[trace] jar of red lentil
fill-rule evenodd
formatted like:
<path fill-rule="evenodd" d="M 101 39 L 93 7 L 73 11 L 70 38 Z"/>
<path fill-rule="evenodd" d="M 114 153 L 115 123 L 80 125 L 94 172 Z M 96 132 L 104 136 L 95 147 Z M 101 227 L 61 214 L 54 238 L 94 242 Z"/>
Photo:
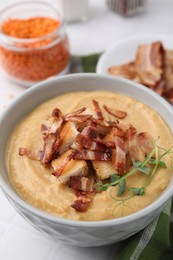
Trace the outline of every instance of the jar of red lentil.
<path fill-rule="evenodd" d="M 70 60 L 69 45 L 64 21 L 56 6 L 52 3 L 48 1 L 34 0 L 30 0 L 17 2 L 0 11 L 0 62 L 3 72 L 12 80 L 19 84 L 26 86 L 30 86 L 34 83 L 38 82 L 55 75 L 64 74 L 68 71 Z"/>

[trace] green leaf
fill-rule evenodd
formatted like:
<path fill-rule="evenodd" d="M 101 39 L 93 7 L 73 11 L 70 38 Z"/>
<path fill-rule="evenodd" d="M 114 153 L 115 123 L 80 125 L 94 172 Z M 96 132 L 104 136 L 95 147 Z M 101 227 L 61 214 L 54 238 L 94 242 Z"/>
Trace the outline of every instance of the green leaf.
<path fill-rule="evenodd" d="M 137 162 L 133 161 L 133 166 L 138 170 L 141 172 L 146 173 L 144 174 L 149 174 L 150 172 L 150 168 L 149 168 L 146 166 L 142 166 L 142 162 Z"/>
<path fill-rule="evenodd" d="M 104 184 L 100 187 L 100 191 L 106 191 L 110 185 L 108 184 Z"/>
<path fill-rule="evenodd" d="M 119 183 L 118 186 L 118 196 L 120 196 L 124 193 L 126 186 L 126 182 L 124 178 L 122 178 Z"/>
<path fill-rule="evenodd" d="M 148 175 L 150 172 L 150 168 L 149 168 L 146 166 L 139 166 L 137 167 L 136 167 L 139 171 L 144 173 Z"/>
<path fill-rule="evenodd" d="M 95 190 L 97 191 L 101 191 L 101 186 L 103 185 L 102 181 L 99 181 L 95 183 L 94 186 Z"/>
<path fill-rule="evenodd" d="M 112 184 L 117 181 L 117 180 L 121 177 L 116 174 L 112 174 L 110 177 L 110 184 Z"/>
<path fill-rule="evenodd" d="M 156 165 L 157 162 L 156 159 L 151 158 L 148 162 L 149 164 Z M 163 161 L 159 161 L 159 164 L 158 165 L 164 168 L 167 168 L 167 166 L 165 162 Z"/>
<path fill-rule="evenodd" d="M 135 195 L 142 196 L 145 192 L 145 188 L 144 187 L 138 188 L 132 187 L 134 188 L 130 188 L 130 189 Z"/>
<path fill-rule="evenodd" d="M 142 162 L 137 162 L 133 160 L 132 163 L 133 161 L 133 166 L 136 168 L 142 165 Z"/>

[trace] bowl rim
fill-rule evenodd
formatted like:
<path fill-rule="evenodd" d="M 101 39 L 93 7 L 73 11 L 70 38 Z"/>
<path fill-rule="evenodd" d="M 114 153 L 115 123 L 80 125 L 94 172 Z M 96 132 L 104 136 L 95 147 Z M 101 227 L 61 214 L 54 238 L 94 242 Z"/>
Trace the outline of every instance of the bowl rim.
<path fill-rule="evenodd" d="M 42 220 L 56 224 L 61 224 L 61 225 L 77 227 L 81 228 L 90 227 L 104 227 L 121 225 L 133 222 L 144 217 L 158 209 L 168 201 L 173 194 L 173 189 L 169 188 L 163 193 L 153 202 L 149 205 L 141 210 L 129 215 L 122 217 L 113 219 L 97 221 L 88 221 L 74 220 L 62 218 L 48 213 L 31 205 L 20 197 L 17 192 L 12 190 L 5 181 L 0 173 L 0 186 L 3 192 L 10 200 L 15 202 L 19 207 L 31 214 L 42 219 Z M 32 95 L 36 90 L 42 90 L 44 86 L 46 89 L 50 84 L 54 83 L 58 83 L 58 81 L 70 80 L 74 81 L 80 78 L 86 78 L 95 79 L 99 78 L 105 80 L 113 80 L 128 84 L 133 84 L 134 86 L 142 91 L 146 92 L 152 96 L 153 98 L 162 103 L 163 106 L 173 115 L 173 110 L 170 104 L 160 96 L 153 91 L 139 84 L 123 78 L 112 76 L 103 75 L 99 75 L 95 73 L 78 73 L 76 74 L 72 74 L 70 75 L 53 77 L 41 82 L 36 84 L 32 87 L 28 89 L 21 95 L 16 98 L 7 109 L 0 117 L 0 124 L 3 119 L 7 117 L 9 113 L 14 107 L 18 105 L 18 103 L 28 96 Z M 7 168 L 6 173 L 8 176 Z"/>

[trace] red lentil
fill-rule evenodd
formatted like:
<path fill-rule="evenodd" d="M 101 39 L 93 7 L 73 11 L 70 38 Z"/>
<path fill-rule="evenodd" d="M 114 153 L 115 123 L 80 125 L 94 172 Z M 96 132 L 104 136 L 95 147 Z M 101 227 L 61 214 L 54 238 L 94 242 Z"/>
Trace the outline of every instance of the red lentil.
<path fill-rule="evenodd" d="M 15 47 L 15 49 L 1 44 L 0 49 L 0 61 L 3 68 L 11 77 L 24 81 L 35 82 L 46 79 L 48 77 L 58 74 L 65 69 L 69 62 L 69 48 L 67 36 L 63 36 L 61 40 L 57 41 L 57 36 L 58 35 L 54 36 L 50 34 L 60 27 L 61 22 L 47 17 L 36 17 L 28 19 L 10 19 L 3 23 L 1 27 L 1 32 L 8 36 L 14 37 L 18 39 L 24 39 L 24 41 L 18 41 L 17 43 L 13 43 L 11 47 Z M 39 40 L 38 38 L 46 36 L 47 35 L 46 39 Z M 35 41 L 27 41 L 27 39 L 31 40 Z"/>

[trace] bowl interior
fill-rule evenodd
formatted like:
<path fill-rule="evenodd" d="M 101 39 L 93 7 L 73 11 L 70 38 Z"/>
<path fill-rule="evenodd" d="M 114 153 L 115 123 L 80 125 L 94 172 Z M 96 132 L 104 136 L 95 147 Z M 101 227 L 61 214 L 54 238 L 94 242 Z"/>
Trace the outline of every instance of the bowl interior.
<path fill-rule="evenodd" d="M 148 105 L 160 113 L 169 126 L 169 127 L 173 132 L 173 119 L 172 121 L 173 112 L 172 107 L 162 98 L 150 90 L 142 86 L 131 81 L 114 77 L 102 76 L 94 74 L 78 74 L 72 75 L 59 77 L 50 79 L 38 84 L 34 87 L 28 90 L 21 96 L 13 102 L 13 103 L 7 110 L 0 120 L 0 148 L 0 166 L 1 164 L 0 173 L 0 184 L 3 190 L 13 199 L 26 208 L 28 204 L 21 199 L 16 193 L 13 188 L 10 182 L 7 171 L 5 161 L 6 146 L 12 131 L 16 124 L 31 111 L 41 103 L 49 99 L 61 94 L 70 92 L 83 91 L 90 91 L 99 90 L 123 93 L 133 97 Z M 163 203 L 172 195 L 173 191 L 168 187 L 163 194 L 162 199 L 160 199 L 160 205 Z M 169 185 L 173 186 L 173 177 Z M 152 205 L 158 206 L 155 201 Z M 132 214 L 137 216 L 139 214 L 137 213 Z M 42 214 L 46 216 L 46 213 L 39 213 Z M 30 209 L 34 207 L 28 206 Z M 128 218 L 128 216 L 123 218 L 123 219 Z M 37 213 L 40 211 L 36 209 Z M 152 209 L 150 206 L 148 208 Z"/>

